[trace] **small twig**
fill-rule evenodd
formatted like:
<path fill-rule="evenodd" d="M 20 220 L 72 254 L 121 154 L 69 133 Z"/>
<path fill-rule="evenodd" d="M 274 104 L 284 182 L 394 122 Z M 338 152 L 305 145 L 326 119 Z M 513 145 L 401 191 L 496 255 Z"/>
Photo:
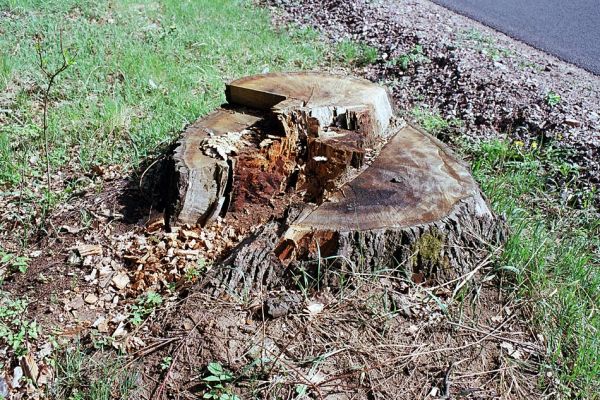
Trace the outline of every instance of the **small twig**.
<path fill-rule="evenodd" d="M 153 166 L 159 162 L 164 159 L 164 156 L 161 156 L 150 164 L 142 173 L 139 180 L 139 188 L 142 193 L 143 191 L 142 187 L 143 183 L 143 180 L 146 174 Z"/>
<path fill-rule="evenodd" d="M 380 363 L 350 372 L 331 377 L 317 384 L 317 386 L 322 386 L 325 384 L 345 378 L 356 374 L 366 372 L 387 365 L 393 365 L 395 362 L 406 359 L 413 359 L 417 357 L 439 353 L 448 352 L 455 352 L 475 346 L 483 342 L 498 331 L 517 314 L 513 314 L 512 316 L 506 319 L 491 332 L 486 334 L 478 340 L 460 346 L 441 348 L 397 356 Z"/>
<path fill-rule="evenodd" d="M 524 348 L 528 348 L 533 351 L 540 352 L 543 350 L 538 347 L 537 348 L 532 344 L 526 343 L 522 341 L 517 340 L 502 336 L 493 333 L 489 335 L 498 340 L 500 340 L 513 343 Z M 488 334 L 489 332 L 479 329 L 450 321 L 447 322 L 450 324 L 456 326 L 459 328 L 483 334 Z"/>
<path fill-rule="evenodd" d="M 445 373 L 443 381 L 443 393 L 442 398 L 449 399 L 450 399 L 450 385 L 451 383 L 449 379 L 450 377 L 451 371 L 454 365 L 454 362 L 450 362 L 450 363 Z"/>
<path fill-rule="evenodd" d="M 169 344 L 182 338 L 179 337 L 172 337 L 174 338 L 169 338 L 159 342 L 154 343 L 138 351 L 131 356 L 133 357 L 125 366 L 127 367 L 131 365 L 135 362 L 142 358 L 147 356 L 155 352 Z"/>
<path fill-rule="evenodd" d="M 43 93 L 43 110 L 42 133 L 44 144 L 44 152 L 46 164 L 47 202 L 49 203 L 51 187 L 51 180 L 50 178 L 51 172 L 49 156 L 48 125 L 48 107 L 50 92 L 57 76 L 68 68 L 71 64 L 67 58 L 63 45 L 62 32 L 62 28 L 59 33 L 59 48 L 62 59 L 62 61 L 59 67 L 53 71 L 47 70 L 44 60 L 44 50 L 42 46 L 42 41 L 41 36 L 36 36 L 36 46 L 35 46 L 39 61 L 39 68 L 45 76 L 47 80 L 46 87 Z"/>

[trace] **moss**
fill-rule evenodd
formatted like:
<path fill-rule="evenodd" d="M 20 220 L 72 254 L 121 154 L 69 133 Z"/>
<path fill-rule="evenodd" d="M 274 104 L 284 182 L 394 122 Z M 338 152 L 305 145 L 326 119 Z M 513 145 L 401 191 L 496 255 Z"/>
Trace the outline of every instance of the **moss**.
<path fill-rule="evenodd" d="M 412 252 L 411 263 L 415 270 L 419 270 L 426 266 L 430 269 L 434 266 L 443 264 L 444 260 L 442 256 L 442 251 L 444 247 L 445 240 L 445 236 L 437 230 L 432 230 L 422 235 L 413 245 Z"/>

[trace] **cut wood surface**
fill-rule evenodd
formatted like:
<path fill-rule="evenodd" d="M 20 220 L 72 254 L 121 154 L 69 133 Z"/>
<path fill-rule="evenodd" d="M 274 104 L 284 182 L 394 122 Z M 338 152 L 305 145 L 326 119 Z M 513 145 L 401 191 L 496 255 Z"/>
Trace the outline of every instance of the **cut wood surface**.
<path fill-rule="evenodd" d="M 213 271 L 212 282 L 217 290 L 227 289 L 231 293 L 245 293 L 291 282 L 299 268 L 310 271 L 311 261 L 336 266 L 320 277 L 333 284 L 343 269 L 367 271 L 386 269 L 405 276 L 421 275 L 423 280 L 449 280 L 473 270 L 504 237 L 504 224 L 492 213 L 465 163 L 459 160 L 447 146 L 420 129 L 397 120 L 385 89 L 365 80 L 318 73 L 290 73 L 252 76 L 229 83 L 226 90 L 228 105 L 193 124 L 184 132 L 173 153 L 171 172 L 171 206 L 167 215 L 171 224 L 200 224 L 209 227 L 218 217 L 238 235 L 239 241 L 221 256 L 220 267 Z"/>

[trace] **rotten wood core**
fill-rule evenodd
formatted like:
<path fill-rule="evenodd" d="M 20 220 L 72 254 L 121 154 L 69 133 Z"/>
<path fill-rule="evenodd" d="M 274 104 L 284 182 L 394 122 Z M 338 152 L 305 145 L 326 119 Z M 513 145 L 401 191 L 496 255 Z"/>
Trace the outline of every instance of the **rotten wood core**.
<path fill-rule="evenodd" d="M 209 225 L 220 216 L 245 239 L 224 256 L 211 278 L 214 286 L 239 295 L 294 281 L 296 271 L 312 271 L 317 264 L 332 266 L 317 278 L 333 284 L 346 272 L 385 270 L 402 275 L 422 274 L 427 279 L 446 281 L 469 272 L 505 239 L 505 226 L 492 212 L 465 164 L 445 145 L 420 129 L 397 121 L 386 90 L 366 80 L 316 73 L 287 73 L 252 76 L 232 82 L 225 88 L 228 104 L 189 126 L 175 146 L 169 168 L 170 185 L 166 218 L 169 225 Z"/>

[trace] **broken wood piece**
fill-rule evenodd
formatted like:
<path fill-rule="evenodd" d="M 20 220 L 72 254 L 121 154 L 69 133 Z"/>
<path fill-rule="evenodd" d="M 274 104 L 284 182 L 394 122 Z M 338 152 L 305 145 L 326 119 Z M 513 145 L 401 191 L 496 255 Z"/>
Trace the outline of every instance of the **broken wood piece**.
<path fill-rule="evenodd" d="M 224 158 L 216 158 L 207 154 L 207 144 L 212 138 L 225 135 L 230 132 L 239 132 L 251 126 L 260 119 L 253 115 L 220 109 L 188 127 L 176 145 L 171 161 L 170 186 L 167 193 L 169 206 L 167 210 L 167 223 L 174 224 L 204 224 L 213 219 L 217 216 L 226 199 L 225 194 L 231 171 L 231 167 Z"/>
<path fill-rule="evenodd" d="M 79 245 L 75 247 L 76 250 L 82 258 L 83 257 L 97 255 L 101 255 L 102 253 L 102 248 L 100 245 L 84 244 L 83 245 Z"/>

